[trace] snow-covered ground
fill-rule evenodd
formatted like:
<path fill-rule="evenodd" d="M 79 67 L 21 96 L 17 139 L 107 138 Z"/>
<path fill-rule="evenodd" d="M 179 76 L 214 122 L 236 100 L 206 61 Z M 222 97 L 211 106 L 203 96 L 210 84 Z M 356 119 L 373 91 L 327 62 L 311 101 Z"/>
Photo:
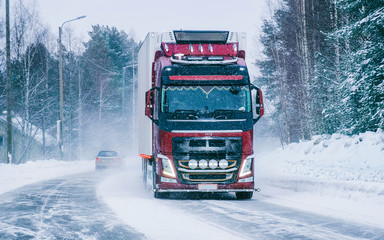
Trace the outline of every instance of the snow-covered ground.
<path fill-rule="evenodd" d="M 24 164 L 17 165 L 9 164 L 0 164 L 0 194 L 10 191 L 28 184 L 38 183 L 37 182 L 51 179 L 67 175 L 80 173 L 90 171 L 94 169 L 94 161 L 74 161 L 70 162 L 53 160 L 42 160 L 40 161 L 31 161 Z"/>
<path fill-rule="evenodd" d="M 150 239 L 168 239 L 173 240 L 181 239 L 185 240 L 202 239 L 219 240 L 224 239 L 243 240 L 247 238 L 233 232 L 229 231 L 223 227 L 207 222 L 206 219 L 202 219 L 191 214 L 191 209 L 187 209 L 180 207 L 178 200 L 155 199 L 150 191 L 146 191 L 143 187 L 144 186 L 141 182 L 140 171 L 135 172 L 116 174 L 108 178 L 100 184 L 97 194 L 99 198 L 106 202 L 122 221 L 132 227 L 137 231 L 143 233 Z M 133 164 L 139 171 L 141 164 Z"/>
<path fill-rule="evenodd" d="M 256 185 L 261 188 L 260 196 L 256 195 L 258 199 L 272 203 L 329 216 L 340 218 L 374 226 L 384 228 L 384 134 L 381 130 L 377 132 L 370 132 L 350 137 L 336 133 L 331 136 L 316 136 L 310 141 L 291 144 L 287 146 L 259 154 L 256 164 Z"/>

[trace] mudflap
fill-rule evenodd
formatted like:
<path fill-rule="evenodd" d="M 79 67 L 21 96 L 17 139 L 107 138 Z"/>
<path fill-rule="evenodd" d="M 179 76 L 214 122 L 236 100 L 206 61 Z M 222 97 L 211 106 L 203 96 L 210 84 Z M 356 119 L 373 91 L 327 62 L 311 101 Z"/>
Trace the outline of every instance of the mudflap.
<path fill-rule="evenodd" d="M 146 189 L 150 191 L 152 191 L 154 187 L 153 182 L 153 167 L 154 163 L 150 164 L 151 163 L 149 159 L 147 162 L 146 175 L 147 179 L 146 180 Z"/>
<path fill-rule="evenodd" d="M 153 171 L 152 167 L 151 160 L 146 158 L 142 158 L 142 178 L 145 190 L 152 191 L 153 189 Z"/>

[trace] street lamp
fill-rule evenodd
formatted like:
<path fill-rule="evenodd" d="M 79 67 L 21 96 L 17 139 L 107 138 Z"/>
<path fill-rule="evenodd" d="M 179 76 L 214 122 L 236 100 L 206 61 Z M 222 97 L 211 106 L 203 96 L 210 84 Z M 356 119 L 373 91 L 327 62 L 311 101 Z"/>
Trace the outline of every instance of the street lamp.
<path fill-rule="evenodd" d="M 126 69 L 132 67 L 132 97 L 132 111 L 131 109 L 132 116 L 131 114 L 132 120 L 131 118 L 132 122 L 131 127 L 134 132 L 135 128 L 135 118 L 134 120 L 135 112 L 135 71 L 134 71 L 136 64 L 133 59 L 133 64 L 128 65 L 124 67 L 123 68 L 123 72 L 122 91 L 122 110 L 121 114 L 123 121 L 128 120 L 128 116 L 126 116 L 126 104 L 125 95 L 126 87 L 125 83 L 126 77 Z M 132 145 L 134 141 L 134 135 L 133 133 L 131 134 L 132 140 Z"/>
<path fill-rule="evenodd" d="M 63 76 L 62 63 L 62 40 L 61 42 L 62 29 L 64 25 L 65 24 L 69 22 L 81 19 L 87 17 L 85 16 L 81 16 L 64 22 L 62 24 L 59 28 L 59 94 L 60 98 L 59 101 L 60 115 L 60 119 L 58 122 L 58 135 L 59 145 L 60 159 L 63 159 L 63 154 L 64 150 L 63 145 L 63 98 Z"/>
<path fill-rule="evenodd" d="M 134 48 L 132 45 L 132 64 L 123 67 L 122 88 L 122 110 L 121 114 L 123 121 L 128 120 L 128 116 L 126 116 L 126 102 L 125 97 L 126 87 L 125 83 L 126 77 L 126 69 L 132 67 L 132 97 L 132 107 L 131 114 L 132 112 L 131 118 L 131 122 L 132 134 L 130 134 L 132 143 L 131 145 L 132 149 L 134 149 L 133 144 L 135 139 L 135 135 L 133 133 L 135 130 L 135 108 L 136 104 L 135 97 L 135 88 L 136 84 L 135 77 L 135 67 L 137 66 L 137 62 L 135 62 L 134 53 L 135 55 Z M 125 136 L 124 134 L 123 137 Z M 124 140 L 125 142 L 125 137 Z"/>

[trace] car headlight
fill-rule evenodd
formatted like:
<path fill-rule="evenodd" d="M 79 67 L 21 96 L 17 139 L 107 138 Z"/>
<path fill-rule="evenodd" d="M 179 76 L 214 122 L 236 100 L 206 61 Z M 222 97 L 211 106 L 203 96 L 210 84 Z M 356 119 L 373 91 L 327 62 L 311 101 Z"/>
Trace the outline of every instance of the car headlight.
<path fill-rule="evenodd" d="M 176 175 L 170 159 L 167 157 L 163 155 L 159 154 L 158 157 L 159 158 L 161 159 L 162 167 L 163 171 L 162 172 L 163 174 L 169 177 L 176 178 Z"/>
<path fill-rule="evenodd" d="M 250 156 L 245 159 L 241 168 L 240 174 L 239 176 L 240 178 L 248 175 L 252 173 L 252 166 L 254 155 L 252 155 Z"/>

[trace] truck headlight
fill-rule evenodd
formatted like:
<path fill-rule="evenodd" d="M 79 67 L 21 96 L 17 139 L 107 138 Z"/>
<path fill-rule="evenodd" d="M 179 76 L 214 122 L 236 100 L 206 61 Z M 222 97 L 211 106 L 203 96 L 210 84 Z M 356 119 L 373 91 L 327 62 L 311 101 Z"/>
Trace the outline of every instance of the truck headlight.
<path fill-rule="evenodd" d="M 172 164 L 170 159 L 167 157 L 163 155 L 159 154 L 158 156 L 161 160 L 162 166 L 163 171 L 161 172 L 165 175 L 169 177 L 176 178 L 176 175 Z"/>
<path fill-rule="evenodd" d="M 177 180 L 175 179 L 165 177 L 161 177 L 160 180 L 161 182 L 168 183 L 177 183 Z"/>
<path fill-rule="evenodd" d="M 244 179 L 239 179 L 239 181 L 237 182 L 242 183 L 253 182 L 253 175 L 252 177 L 242 178 Z"/>
<path fill-rule="evenodd" d="M 247 157 L 244 161 L 242 166 L 241 169 L 239 176 L 240 178 L 248 175 L 252 173 L 252 166 L 254 155 L 250 155 L 252 156 Z"/>

